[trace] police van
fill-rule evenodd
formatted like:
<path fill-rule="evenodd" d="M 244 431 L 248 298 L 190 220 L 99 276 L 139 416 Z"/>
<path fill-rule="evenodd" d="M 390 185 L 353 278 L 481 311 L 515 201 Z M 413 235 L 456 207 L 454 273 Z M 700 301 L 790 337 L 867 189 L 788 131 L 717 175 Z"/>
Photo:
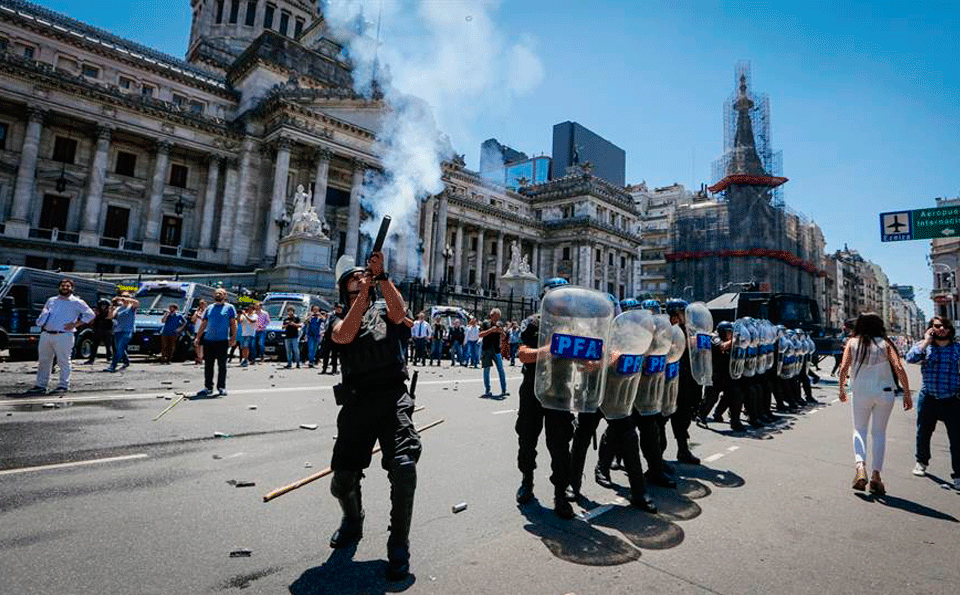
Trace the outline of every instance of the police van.
<path fill-rule="evenodd" d="M 189 322 L 190 318 L 199 305 L 200 300 L 204 300 L 208 305 L 214 303 L 213 297 L 217 287 L 191 282 L 169 281 L 142 281 L 134 296 L 139 303 L 135 321 L 134 333 L 128 348 L 128 353 L 154 355 L 160 353 L 160 333 L 163 325 L 162 318 L 172 304 L 178 305 L 178 311 L 187 318 L 188 323 L 178 343 L 173 359 L 180 360 L 188 357 L 193 347 L 194 325 Z M 237 299 L 236 295 L 228 292 L 226 302 L 233 302 Z"/>
<path fill-rule="evenodd" d="M 0 266 L 0 350 L 8 349 L 10 359 L 35 359 L 41 330 L 35 323 L 48 298 L 58 295 L 60 279 L 69 278 L 74 282 L 74 293 L 95 310 L 98 300 L 111 298 L 116 295 L 116 286 L 112 283 L 87 278 L 75 277 L 69 274 L 17 266 Z M 93 332 L 92 328 L 84 327 L 76 331 L 75 357 L 89 357 Z"/>
<path fill-rule="evenodd" d="M 284 334 L 283 321 L 288 307 L 293 307 L 296 316 L 304 323 L 309 316 L 314 305 L 318 306 L 324 311 L 328 312 L 332 311 L 332 306 L 328 301 L 317 295 L 302 293 L 288 293 L 272 292 L 267 294 L 261 302 L 263 310 L 270 316 L 271 322 L 267 325 L 264 347 L 265 354 L 276 355 L 281 359 L 285 359 L 286 355 L 284 344 Z M 303 351 L 305 347 L 301 344 L 301 356 L 305 355 Z M 301 329 L 301 337 L 303 337 L 303 329 Z"/>

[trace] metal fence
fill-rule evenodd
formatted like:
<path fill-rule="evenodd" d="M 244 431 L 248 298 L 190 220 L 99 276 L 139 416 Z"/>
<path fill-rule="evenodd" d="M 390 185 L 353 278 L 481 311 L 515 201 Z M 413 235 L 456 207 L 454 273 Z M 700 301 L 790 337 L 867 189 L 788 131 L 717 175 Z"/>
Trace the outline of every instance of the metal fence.
<path fill-rule="evenodd" d="M 484 319 L 492 308 L 500 308 L 503 320 L 521 320 L 538 311 L 538 300 L 534 298 L 497 295 L 487 292 L 482 294 L 475 292 L 457 292 L 454 286 L 439 284 L 423 284 L 417 281 L 399 283 L 398 287 L 406 300 L 411 312 L 415 315 L 436 305 L 461 307 L 479 319 Z"/>

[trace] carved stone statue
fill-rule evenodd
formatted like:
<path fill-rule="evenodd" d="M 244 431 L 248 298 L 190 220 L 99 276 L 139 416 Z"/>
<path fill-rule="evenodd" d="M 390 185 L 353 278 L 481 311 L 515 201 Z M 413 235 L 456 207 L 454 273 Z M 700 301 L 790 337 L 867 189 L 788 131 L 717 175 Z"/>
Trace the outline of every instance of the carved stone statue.
<path fill-rule="evenodd" d="M 303 185 L 298 185 L 297 191 L 294 198 L 294 205 L 290 229 L 290 235 L 296 234 L 317 237 L 327 238 L 326 233 L 329 228 L 324 218 L 318 214 L 315 208 L 311 206 L 312 200 L 311 194 L 305 191 Z"/>
<path fill-rule="evenodd" d="M 523 255 L 520 262 L 519 267 L 519 273 L 522 275 L 528 275 L 533 274 L 527 256 Z"/>
<path fill-rule="evenodd" d="M 516 275 L 520 273 L 521 259 L 519 242 L 516 240 L 511 241 L 511 259 L 507 271 L 507 275 Z"/>

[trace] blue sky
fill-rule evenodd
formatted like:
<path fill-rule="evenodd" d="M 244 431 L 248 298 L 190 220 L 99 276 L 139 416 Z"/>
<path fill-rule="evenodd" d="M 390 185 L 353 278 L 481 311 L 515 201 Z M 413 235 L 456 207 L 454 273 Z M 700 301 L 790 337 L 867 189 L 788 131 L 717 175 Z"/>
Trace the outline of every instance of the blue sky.
<path fill-rule="evenodd" d="M 467 153 L 468 166 L 477 167 L 479 141 L 492 136 L 530 154 L 550 152 L 552 124 L 574 119 L 627 151 L 627 181 L 659 186 L 677 182 L 696 187 L 710 179 L 710 164 L 722 151 L 721 108 L 732 89 L 736 61 L 751 60 L 754 90 L 770 95 L 772 145 L 783 152 L 786 202 L 819 222 L 831 252 L 847 244 L 883 267 L 893 283 L 911 284 L 929 291 L 928 242 L 880 243 L 878 212 L 932 206 L 935 197 L 960 195 L 960 35 L 960 12 L 953 3 L 634 2 L 629 0 L 503 0 L 494 20 L 506 39 L 526 39 L 543 63 L 545 76 L 539 85 L 504 109 L 476 113 L 453 140 L 458 151 Z M 46 0 L 43 5 L 176 56 L 183 56 L 191 24 L 188 0 L 143 0 L 128 8 L 103 0 Z M 920 305 L 930 312 L 928 299 Z"/>

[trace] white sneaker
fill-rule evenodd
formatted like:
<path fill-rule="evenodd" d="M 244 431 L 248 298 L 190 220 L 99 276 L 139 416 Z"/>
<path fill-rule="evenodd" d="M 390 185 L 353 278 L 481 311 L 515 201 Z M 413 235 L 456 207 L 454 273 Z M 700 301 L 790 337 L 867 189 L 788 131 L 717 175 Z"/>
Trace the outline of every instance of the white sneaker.
<path fill-rule="evenodd" d="M 915 476 L 925 476 L 926 472 L 927 466 L 919 462 L 918 461 L 912 471 Z"/>
<path fill-rule="evenodd" d="M 226 389 L 218 389 L 218 396 L 226 396 L 227 394 L 227 393 Z"/>

